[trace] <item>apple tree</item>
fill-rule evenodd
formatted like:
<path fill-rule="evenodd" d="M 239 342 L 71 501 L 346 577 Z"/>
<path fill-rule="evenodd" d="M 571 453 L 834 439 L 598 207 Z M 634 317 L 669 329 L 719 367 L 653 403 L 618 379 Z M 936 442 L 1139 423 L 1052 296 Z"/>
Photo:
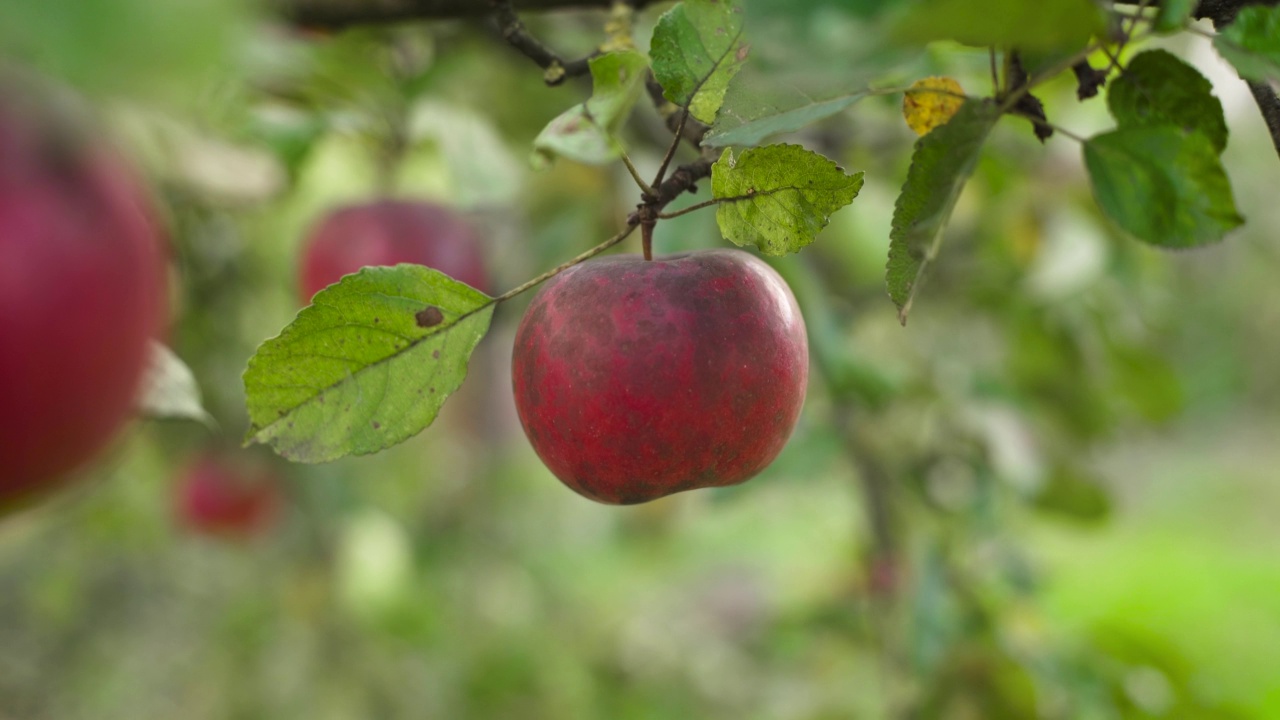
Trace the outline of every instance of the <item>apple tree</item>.
<path fill-rule="evenodd" d="M 1221 94 L 1180 42 L 1205 40 L 1236 72 L 1280 153 L 1280 6 L 1265 0 L 679 0 L 263 0 L 255 5 L 195 3 L 190 13 L 131 0 L 110 12 L 60 0 L 61 16 L 32 3 L 0 9 L 0 384 L 0 513 L 83 471 L 119 437 L 137 397 L 148 414 L 218 419 L 297 468 L 386 452 L 422 434 L 467 391 L 512 394 L 519 423 L 542 464 L 574 492 L 605 504 L 639 504 L 688 490 L 740 485 L 778 463 L 841 463 L 863 514 L 856 573 L 860 644 L 874 648 L 889 677 L 870 711 L 897 717 L 1037 717 L 1140 717 L 1114 646 L 1021 654 L 1008 619 L 1037 596 L 1017 523 L 1032 512 L 1089 524 L 1107 516 L 1113 500 L 1087 458 L 1124 428 L 1163 424 L 1180 414 L 1186 391 L 1162 348 L 1177 311 L 1149 300 L 1154 252 L 1198 253 L 1249 227 L 1223 158 L 1231 136 Z M 279 478 L 267 469 L 244 488 L 221 455 L 203 455 L 184 473 L 176 507 L 191 528 L 226 535 L 258 533 L 278 511 Z M 305 226 L 291 279 L 237 266 L 225 246 L 194 240 L 243 222 L 265 235 Z M 97 152 L 86 117 L 97 118 L 156 180 L 153 199 L 115 155 Z M 1174 677 L 1165 708 L 1198 718 L 1220 709 Z M 191 312 L 166 329 L 166 251 Z M 238 288 L 270 286 L 292 319 L 256 314 Z M 244 341 L 244 325 L 261 331 L 234 369 L 200 358 Z M 339 202 L 320 202 L 311 177 L 355 189 Z M 497 381 L 484 349 L 499 343 L 512 368 Z M 61 102 L 91 107 L 64 131 Z M 419 187 L 447 187 L 451 202 L 412 196 Z M 294 249 L 279 243 L 255 251 L 277 263 Z M 1078 224 L 1093 227 L 1094 246 L 1071 245 Z M 425 172 L 417 161 L 426 145 L 439 161 Z M 195 375 L 161 345 L 182 347 Z M 511 163 L 508 142 L 529 162 Z"/>

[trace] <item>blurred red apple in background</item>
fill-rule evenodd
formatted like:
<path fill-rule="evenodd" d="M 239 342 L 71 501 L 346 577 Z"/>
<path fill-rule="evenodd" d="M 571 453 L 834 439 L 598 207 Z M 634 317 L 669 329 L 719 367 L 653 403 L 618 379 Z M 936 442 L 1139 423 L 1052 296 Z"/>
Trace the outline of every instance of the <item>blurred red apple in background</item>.
<path fill-rule="evenodd" d="M 309 303 L 316 292 L 365 266 L 387 266 L 402 263 L 413 263 L 433 268 L 482 291 L 487 290 L 487 276 L 480 241 L 472 229 L 457 212 L 446 207 L 422 201 L 394 200 L 379 200 L 340 208 L 326 215 L 312 230 L 305 241 L 300 269 L 300 291 L 304 302 Z"/>
<path fill-rule="evenodd" d="M 0 512 L 27 503 L 62 483 L 109 444 L 134 411 L 139 386 L 147 367 L 151 344 L 166 318 L 164 246 L 145 193 L 129 169 L 94 140 L 69 131 L 64 116 L 53 117 L 23 93 L 7 85 L 0 88 Z"/>
<path fill-rule="evenodd" d="M 278 517 L 283 498 L 281 482 L 269 465 L 237 453 L 208 451 L 197 456 L 179 475 L 175 488 L 175 510 L 179 524 L 186 529 L 199 533 L 230 538 L 246 539 L 266 532 Z"/>
<path fill-rule="evenodd" d="M 579 264 L 548 281 L 533 301 L 517 329 L 513 358 L 513 382 L 518 415 L 537 454 L 559 479 L 583 496 L 605 503 L 636 504 L 688 489 L 739 484 L 763 470 L 781 451 L 796 424 L 805 396 L 808 373 L 808 349 L 804 322 L 790 289 L 773 269 L 750 254 L 735 250 L 715 250 L 674 255 L 647 261 L 638 256 L 614 256 Z"/>

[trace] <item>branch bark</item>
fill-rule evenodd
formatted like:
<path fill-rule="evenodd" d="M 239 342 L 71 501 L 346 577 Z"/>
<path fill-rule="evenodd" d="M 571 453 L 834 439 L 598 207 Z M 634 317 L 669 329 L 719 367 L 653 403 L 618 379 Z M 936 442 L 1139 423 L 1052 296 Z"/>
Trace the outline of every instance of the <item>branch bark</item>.
<path fill-rule="evenodd" d="M 322 29 L 338 29 L 357 24 L 378 24 L 417 20 L 479 18 L 491 14 L 491 5 L 484 0 L 268 0 L 268 5 L 289 22 L 301 26 Z M 513 0 L 512 5 L 516 11 L 538 12 L 565 9 L 609 9 L 613 0 Z M 633 0 L 632 4 L 638 8 L 649 4 L 654 0 Z"/>
<path fill-rule="evenodd" d="M 1240 10 L 1247 6 L 1254 5 L 1261 5 L 1272 6 L 1278 4 L 1280 0 L 1201 0 L 1194 13 L 1194 17 L 1201 19 L 1211 19 L 1216 27 L 1220 27 L 1232 22 Z"/>
<path fill-rule="evenodd" d="M 1245 80 L 1263 117 L 1278 155 L 1280 155 L 1280 98 L 1270 84 Z M 1201 0 L 1197 8 L 1196 17 L 1211 19 L 1216 30 L 1221 30 L 1234 21 L 1237 14 L 1245 5 L 1276 5 L 1280 0 Z"/>
<path fill-rule="evenodd" d="M 1268 84 L 1249 81 L 1248 86 L 1262 114 L 1267 126 L 1276 151 L 1280 156 L 1280 98 L 1272 87 Z"/>
<path fill-rule="evenodd" d="M 491 0 L 490 5 L 500 31 L 507 42 L 544 69 L 544 80 L 547 85 L 554 86 L 561 84 L 566 78 L 586 75 L 589 71 L 590 56 L 571 61 L 565 60 L 551 50 L 531 34 L 520 20 L 510 0 Z"/>

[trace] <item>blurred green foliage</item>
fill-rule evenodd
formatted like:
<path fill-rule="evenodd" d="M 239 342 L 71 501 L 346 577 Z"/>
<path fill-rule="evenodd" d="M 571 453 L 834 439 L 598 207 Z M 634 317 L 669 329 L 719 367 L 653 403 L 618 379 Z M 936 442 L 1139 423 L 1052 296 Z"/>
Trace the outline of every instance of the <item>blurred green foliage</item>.
<path fill-rule="evenodd" d="M 477 26 L 447 23 L 316 36 L 260 23 L 236 3 L 0 3 L 0 44 L 6 57 L 92 97 L 102 123 L 157 183 L 171 232 L 178 290 L 171 346 L 193 368 L 219 432 L 191 424 L 140 423 L 78 490 L 0 525 L 0 719 L 145 718 L 797 718 L 1271 718 L 1280 716 L 1280 530 L 1271 517 L 1277 496 L 1280 321 L 1274 192 L 1277 165 L 1256 112 L 1222 69 L 1214 70 L 1232 134 L 1224 156 L 1248 225 L 1222 246 L 1170 255 L 1123 238 L 1092 203 L 1075 144 L 1058 137 L 1042 148 L 1022 121 L 1002 120 L 956 207 L 947 247 L 904 330 L 882 287 L 890 219 L 914 141 L 892 98 L 871 98 L 789 139 L 867 173 L 863 191 L 802 254 L 778 262 L 809 317 L 816 369 L 802 425 L 779 461 L 751 483 L 622 509 L 591 504 L 562 487 L 533 457 L 513 416 L 506 370 L 514 325 L 527 298 L 501 307 L 461 389 L 427 433 L 374 457 L 293 466 L 248 449 L 287 479 L 286 517 L 268 536 L 236 544 L 191 534 L 173 517 L 173 488 L 188 457 L 206 447 L 234 447 L 247 425 L 240 374 L 255 347 L 294 317 L 297 243 L 318 214 L 335 203 L 390 192 L 457 204 L 484 231 L 499 289 L 513 286 L 613 233 L 638 196 L 625 171 L 560 163 L 536 175 L 524 170 L 533 139 L 550 120 L 588 95 L 580 82 L 547 89 L 538 70 Z M 986 53 L 950 47 L 915 58 L 922 74 L 953 74 L 972 92 L 986 91 Z M 709 211 L 661 223 L 654 239 L 659 252 L 723 245 Z M 1067 80 L 1041 94 L 1055 123 L 1092 130 L 1108 127 L 1101 99 L 1079 105 Z M 623 136 L 637 166 L 656 169 L 669 136 L 657 116 L 642 107 Z M 528 18 L 534 31 L 576 52 L 599 34 L 598 14 Z M 792 29 L 827 57 L 847 44 L 833 43 L 831 4 L 796 4 Z M 1200 66 L 1219 62 L 1200 40 L 1168 45 Z M 893 520 L 892 553 L 874 539 L 884 516 Z M 859 17 L 878 3 L 850 3 Z"/>

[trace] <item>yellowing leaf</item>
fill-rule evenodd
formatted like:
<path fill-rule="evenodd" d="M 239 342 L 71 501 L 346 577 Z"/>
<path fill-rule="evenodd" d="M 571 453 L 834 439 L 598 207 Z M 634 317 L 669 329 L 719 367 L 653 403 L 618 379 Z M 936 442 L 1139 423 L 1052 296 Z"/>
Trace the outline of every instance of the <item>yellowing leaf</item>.
<path fill-rule="evenodd" d="M 909 127 L 922 137 L 935 128 L 948 122 L 958 111 L 964 102 L 963 89 L 955 79 L 948 77 L 928 77 L 915 82 L 905 94 L 903 101 L 903 115 Z"/>

